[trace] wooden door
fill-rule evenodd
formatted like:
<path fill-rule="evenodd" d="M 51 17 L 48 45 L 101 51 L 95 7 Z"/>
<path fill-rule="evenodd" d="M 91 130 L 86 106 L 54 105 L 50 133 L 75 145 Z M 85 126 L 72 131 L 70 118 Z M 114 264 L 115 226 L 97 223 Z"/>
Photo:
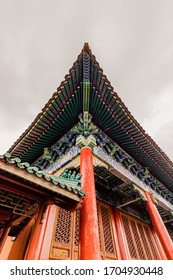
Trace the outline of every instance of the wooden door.
<path fill-rule="evenodd" d="M 99 229 L 100 247 L 101 255 L 102 259 L 106 260 L 117 259 L 117 254 L 115 244 L 115 237 L 113 229 L 113 217 L 110 206 L 102 203 L 101 202 L 97 202 L 98 219 Z"/>
<path fill-rule="evenodd" d="M 80 214 L 79 210 L 75 211 L 76 212 L 71 212 L 62 208 L 58 207 L 55 222 L 52 239 L 50 251 L 50 259 L 67 260 L 75 260 L 79 259 L 79 239 L 80 219 Z"/>
<path fill-rule="evenodd" d="M 124 231 L 124 235 L 126 239 L 128 249 L 130 258 L 132 259 L 141 260 L 156 260 L 161 259 L 160 255 L 158 250 L 151 230 L 149 225 L 133 217 L 122 212 L 120 214 Z"/>

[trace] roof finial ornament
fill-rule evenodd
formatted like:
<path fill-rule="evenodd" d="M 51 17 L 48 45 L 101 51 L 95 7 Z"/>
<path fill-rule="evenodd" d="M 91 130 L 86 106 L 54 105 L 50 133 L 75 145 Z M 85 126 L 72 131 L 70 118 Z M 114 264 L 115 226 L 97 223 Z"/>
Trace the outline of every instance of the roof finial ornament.
<path fill-rule="evenodd" d="M 89 44 L 85 42 L 84 45 L 83 50 L 89 54 L 90 52 Z"/>

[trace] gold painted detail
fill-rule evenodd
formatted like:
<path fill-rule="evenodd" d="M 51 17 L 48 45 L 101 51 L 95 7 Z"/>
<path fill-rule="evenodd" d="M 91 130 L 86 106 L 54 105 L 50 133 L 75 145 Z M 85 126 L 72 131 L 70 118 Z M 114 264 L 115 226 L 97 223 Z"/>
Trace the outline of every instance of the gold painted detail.
<path fill-rule="evenodd" d="M 71 212 L 62 208 L 58 207 L 57 212 L 52 240 L 50 251 L 50 259 L 68 260 L 73 259 L 79 259 L 79 241 L 80 219 L 80 211 L 78 210 L 74 212 Z"/>
<path fill-rule="evenodd" d="M 80 147 L 78 148 L 88 147 L 93 148 L 96 144 L 96 140 L 94 136 L 92 135 L 87 136 L 89 137 L 84 137 L 83 135 L 79 135 L 76 139 L 76 144 Z"/>
<path fill-rule="evenodd" d="M 156 206 L 158 203 L 154 195 L 155 194 L 151 192 L 150 195 L 152 201 Z"/>
<path fill-rule="evenodd" d="M 51 254 L 54 258 L 61 259 L 68 259 L 69 257 L 69 250 L 56 248 L 52 247 L 51 250 Z"/>

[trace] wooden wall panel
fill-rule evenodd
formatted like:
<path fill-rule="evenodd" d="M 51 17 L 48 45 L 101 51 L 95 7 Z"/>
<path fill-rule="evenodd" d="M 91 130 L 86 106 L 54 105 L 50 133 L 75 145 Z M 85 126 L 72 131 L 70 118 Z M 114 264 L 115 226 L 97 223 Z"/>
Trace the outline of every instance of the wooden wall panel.
<path fill-rule="evenodd" d="M 121 211 L 121 218 L 125 235 L 128 247 L 129 253 L 131 259 L 146 260 L 156 260 L 161 259 L 158 249 L 156 244 L 151 230 L 149 225 L 129 215 L 125 214 Z"/>
<path fill-rule="evenodd" d="M 57 209 L 57 213 L 54 228 L 51 245 L 50 252 L 50 259 L 59 259 L 66 260 L 75 259 L 79 259 L 79 244 L 80 214 L 79 210 L 75 211 L 76 212 L 71 212 L 62 208 L 58 207 Z"/>
<path fill-rule="evenodd" d="M 80 224 L 80 211 L 71 212 L 67 210 L 57 207 L 57 211 L 52 238 L 50 251 L 49 258 L 54 259 L 62 260 L 79 259 L 79 246 Z M 154 260 L 161 259 L 156 243 L 149 225 L 133 217 L 122 212 L 120 212 L 121 221 L 125 238 L 125 242 L 127 245 L 130 259 L 139 260 L 145 260 L 149 259 Z M 97 209 L 99 225 L 99 231 L 100 247 L 101 255 L 102 259 L 107 260 L 113 260 L 118 259 L 117 255 L 116 242 L 115 232 L 113 229 L 113 218 L 112 211 L 110 206 L 98 201 L 97 204 Z"/>
<path fill-rule="evenodd" d="M 111 212 L 111 207 L 108 205 L 104 204 L 100 202 L 97 202 L 98 219 L 99 223 L 99 231 L 100 245 L 101 255 L 102 259 L 117 259 L 117 254 L 115 244 L 115 238 L 113 230 L 113 218 Z"/>

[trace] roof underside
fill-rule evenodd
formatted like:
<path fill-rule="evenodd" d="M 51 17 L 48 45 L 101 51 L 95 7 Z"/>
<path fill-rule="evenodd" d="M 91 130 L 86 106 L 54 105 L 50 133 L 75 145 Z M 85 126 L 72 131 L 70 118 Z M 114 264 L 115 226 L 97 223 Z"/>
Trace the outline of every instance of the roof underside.
<path fill-rule="evenodd" d="M 113 88 L 97 62 L 95 57 L 91 52 L 86 43 L 84 48 L 62 83 L 45 106 L 40 114 L 36 118 L 30 126 L 14 144 L 9 150 L 13 157 L 20 157 L 22 161 L 34 162 L 43 152 L 43 149 L 52 145 L 76 124 L 79 122 L 78 115 L 83 112 L 83 95 L 84 67 L 84 56 L 88 56 L 90 93 L 89 112 L 93 117 L 92 121 L 114 141 L 121 147 L 141 165 L 149 168 L 150 172 L 168 188 L 173 190 L 173 164 L 161 149 L 157 145 L 146 133 L 143 129 L 133 117 L 119 97 L 114 91 Z"/>

